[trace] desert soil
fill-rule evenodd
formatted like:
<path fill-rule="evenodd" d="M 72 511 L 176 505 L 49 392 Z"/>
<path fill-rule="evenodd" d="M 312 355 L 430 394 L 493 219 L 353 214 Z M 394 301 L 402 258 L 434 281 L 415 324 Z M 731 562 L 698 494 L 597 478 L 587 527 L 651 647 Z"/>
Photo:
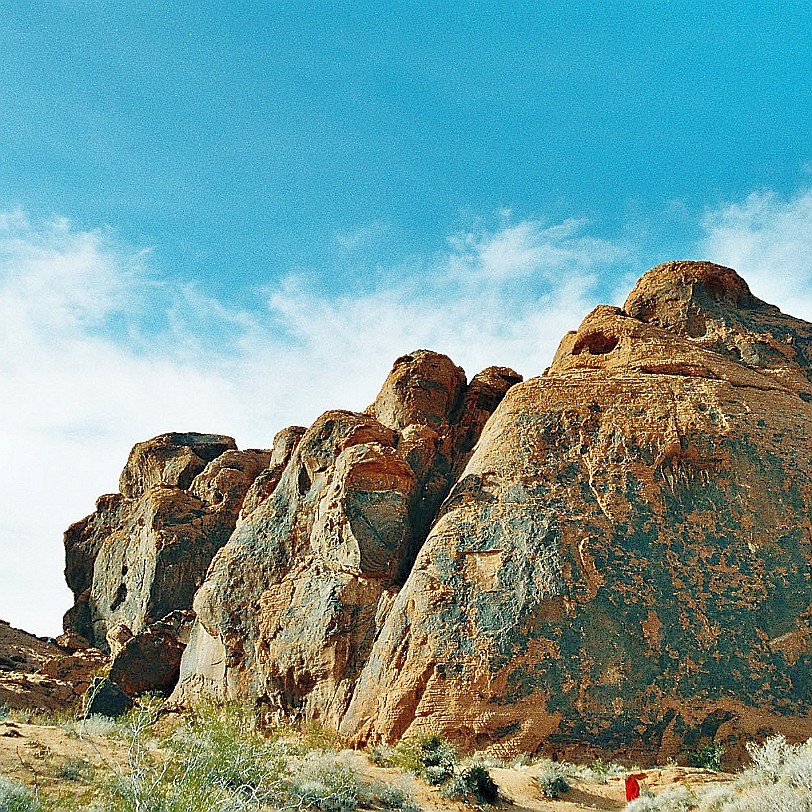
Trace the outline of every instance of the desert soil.
<path fill-rule="evenodd" d="M 72 796 L 89 800 L 100 779 L 113 776 L 113 770 L 125 774 L 127 761 L 127 744 L 102 737 L 78 736 L 58 727 L 18 723 L 7 720 L 0 722 L 0 773 L 39 789 L 41 796 Z M 492 768 L 491 774 L 498 785 L 505 805 L 516 812 L 576 812 L 599 809 L 622 809 L 626 806 L 623 777 L 611 778 L 605 784 L 576 778 L 568 779 L 572 789 L 554 801 L 543 797 L 534 780 L 543 765 L 531 765 L 526 767 Z M 347 752 L 342 756 L 356 768 L 366 781 L 380 781 L 404 786 L 425 812 L 459 812 L 465 805 L 443 798 L 437 790 L 397 769 L 377 767 L 361 752 Z M 679 781 L 691 788 L 732 780 L 732 776 L 705 770 L 670 766 L 645 770 L 646 777 L 640 785 L 656 794 Z M 75 781 L 59 778 L 59 770 L 67 763 L 90 764 Z"/>

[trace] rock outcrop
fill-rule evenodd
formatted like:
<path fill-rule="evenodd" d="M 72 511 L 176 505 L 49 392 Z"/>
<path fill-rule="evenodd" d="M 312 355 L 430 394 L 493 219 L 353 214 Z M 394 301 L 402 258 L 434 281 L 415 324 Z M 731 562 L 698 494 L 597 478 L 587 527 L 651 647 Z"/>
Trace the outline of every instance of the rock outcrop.
<path fill-rule="evenodd" d="M 17 709 L 32 708 L 47 710 L 67 710 L 77 706 L 90 685 L 95 672 L 106 665 L 109 659 L 99 651 L 92 648 L 74 651 L 10 626 L 6 621 L 0 621 L 0 706 Z"/>
<path fill-rule="evenodd" d="M 185 653 L 176 698 L 188 698 L 200 693 L 224 697 L 249 694 L 280 715 L 336 720 L 345 712 L 356 680 L 395 595 L 406 578 L 439 506 L 453 483 L 455 472 L 468 456 L 483 424 L 509 387 L 521 379 L 513 370 L 492 368 L 466 383 L 464 372 L 445 355 L 420 350 L 397 360 L 374 403 L 362 414 L 343 411 L 326 412 L 303 434 L 272 495 L 243 518 L 226 546 L 218 553 L 193 605 L 198 619 Z"/>
<path fill-rule="evenodd" d="M 591 747 L 642 758 L 672 758 L 714 737 L 735 751 L 744 736 L 779 730 L 795 737 L 812 735 L 812 580 L 812 413 L 810 388 L 812 327 L 756 299 L 734 271 L 707 263 L 669 263 L 644 275 L 622 309 L 599 306 L 564 340 L 548 373 L 512 388 L 491 419 L 386 618 L 360 678 L 341 729 L 360 741 L 390 740 L 433 729 L 474 748 L 498 744 L 506 751 L 569 753 Z"/>
<path fill-rule="evenodd" d="M 358 743 L 396 740 L 419 732 L 436 731 L 467 747 L 568 756 L 612 754 L 640 761 L 676 758 L 713 740 L 724 744 L 735 762 L 747 738 L 779 731 L 797 740 L 812 734 L 812 327 L 755 298 L 734 270 L 707 263 L 677 262 L 657 267 L 642 277 L 622 308 L 599 306 L 563 339 L 549 371 L 524 383 L 513 370 L 491 367 L 470 380 L 444 355 L 420 350 L 398 359 L 374 403 L 363 413 L 328 411 L 306 430 L 296 426 L 277 435 L 272 455 L 236 451 L 227 438 L 152 441 L 134 451 L 119 495 L 102 497 L 95 514 L 67 531 L 68 580 L 78 599 L 66 618 L 68 628 L 114 650 L 136 683 L 143 651 L 160 651 L 180 674 L 175 699 L 249 697 L 277 716 L 323 720 Z M 169 630 L 158 622 L 172 609 L 188 609 L 198 583 L 191 616 Z"/>
<path fill-rule="evenodd" d="M 77 601 L 65 617 L 65 627 L 83 635 L 91 644 L 115 654 L 126 639 L 175 610 L 188 610 L 216 551 L 225 544 L 234 529 L 244 496 L 261 471 L 269 465 L 271 454 L 265 451 L 238 451 L 232 438 L 211 434 L 168 433 L 134 446 L 120 479 L 121 493 L 100 497 L 95 513 L 70 527 L 65 533 L 66 577 Z"/>
<path fill-rule="evenodd" d="M 254 450 L 238 451 L 232 438 L 211 434 L 168 433 L 134 446 L 120 479 L 121 493 L 99 497 L 95 513 L 70 527 L 65 534 L 66 578 L 77 600 L 64 619 L 65 630 L 114 656 L 112 676 L 125 691 L 137 693 L 146 690 L 172 691 L 186 635 L 171 619 L 179 612 L 188 611 L 214 555 L 232 534 L 246 494 L 271 461 L 272 452 Z"/>

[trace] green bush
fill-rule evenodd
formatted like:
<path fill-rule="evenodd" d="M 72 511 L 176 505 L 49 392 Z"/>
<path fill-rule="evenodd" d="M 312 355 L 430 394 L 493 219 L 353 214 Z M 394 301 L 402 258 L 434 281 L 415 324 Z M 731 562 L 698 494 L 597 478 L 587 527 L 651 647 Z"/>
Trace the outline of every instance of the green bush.
<path fill-rule="evenodd" d="M 83 778 L 92 779 L 94 774 L 94 768 L 90 763 L 83 759 L 77 759 L 67 758 L 55 770 L 56 777 L 64 780 L 77 781 Z"/>
<path fill-rule="evenodd" d="M 452 777 L 457 763 L 457 755 L 453 746 L 436 734 L 428 734 L 401 743 L 396 749 L 395 765 L 412 772 L 433 785 L 440 785 Z"/>
<path fill-rule="evenodd" d="M 174 731 L 166 743 L 180 755 L 170 773 L 176 781 L 180 776 L 185 785 L 206 784 L 223 793 L 251 803 L 274 803 L 283 795 L 288 767 L 287 761 L 293 749 L 284 743 L 266 739 L 251 723 L 251 717 L 242 708 L 227 706 L 219 713 L 210 707 L 198 710 L 186 724 Z"/>
<path fill-rule="evenodd" d="M 22 785 L 5 777 L 6 776 L 0 775 L 0 812 L 41 812 L 42 807 L 38 800 Z"/>
<path fill-rule="evenodd" d="M 569 791 L 570 787 L 563 774 L 560 768 L 551 763 L 542 769 L 536 777 L 536 781 L 544 797 L 550 799 L 556 799 L 563 793 Z"/>
<path fill-rule="evenodd" d="M 726 751 L 723 745 L 713 742 L 711 742 L 703 746 L 686 754 L 686 762 L 687 766 L 718 771 L 722 770 L 722 759 Z"/>
<path fill-rule="evenodd" d="M 453 800 L 472 801 L 481 804 L 495 804 L 499 799 L 498 787 L 492 778 L 487 768 L 483 764 L 474 763 L 462 769 L 451 778 L 443 789 L 443 795 Z"/>

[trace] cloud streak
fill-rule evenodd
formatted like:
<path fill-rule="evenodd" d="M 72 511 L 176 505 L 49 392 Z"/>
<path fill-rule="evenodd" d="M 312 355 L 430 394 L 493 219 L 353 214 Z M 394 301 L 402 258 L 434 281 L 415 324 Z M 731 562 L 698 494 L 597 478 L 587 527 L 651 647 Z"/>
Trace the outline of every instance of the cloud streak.
<path fill-rule="evenodd" d="M 700 243 L 700 252 L 715 261 L 735 268 L 748 282 L 755 295 L 780 307 L 783 311 L 812 321 L 812 189 L 803 189 L 785 198 L 770 190 L 750 194 L 746 199 L 706 213 L 701 223 L 706 233 Z"/>
<path fill-rule="evenodd" d="M 0 213 L 0 378 L 3 388 L 0 485 L 5 507 L 0 525 L 0 617 L 39 633 L 58 633 L 60 616 L 72 600 L 63 582 L 61 535 L 66 526 L 91 511 L 97 495 L 117 489 L 117 476 L 133 443 L 166 431 L 215 431 L 235 436 L 240 447 L 268 447 L 276 430 L 291 423 L 309 424 L 326 408 L 363 409 L 374 397 L 394 358 L 420 346 L 446 352 L 471 375 L 491 364 L 512 366 L 528 378 L 545 370 L 559 341 L 598 301 L 614 298 L 618 280 L 646 269 L 634 266 L 641 247 L 627 239 L 602 239 L 589 234 L 589 223 L 572 219 L 553 224 L 530 218 L 513 223 L 506 212 L 494 227 L 479 226 L 453 235 L 431 256 L 407 258 L 398 265 L 366 267 L 358 258 L 353 290 L 329 290 L 311 277 L 292 275 L 255 294 L 253 307 L 236 308 L 194 285 L 178 283 L 155 273 L 150 252 L 119 244 L 110 232 L 77 230 L 65 219 L 33 223 L 21 212 Z M 765 192 L 705 214 L 686 253 L 730 265 L 741 271 L 758 295 L 792 313 L 812 319 L 812 191 L 785 198 Z M 362 253 L 367 232 L 343 237 L 343 266 Z"/>
<path fill-rule="evenodd" d="M 395 357 L 422 346 L 446 352 L 471 375 L 489 364 L 512 365 L 527 376 L 541 373 L 563 333 L 578 322 L 590 305 L 597 271 L 624 252 L 618 246 L 584 236 L 584 225 L 572 221 L 553 227 L 530 221 L 456 234 L 433 258 L 414 258 L 398 269 L 375 269 L 374 283 L 355 293 L 334 294 L 293 275 L 258 295 L 254 309 L 238 310 L 193 286 L 173 284 L 151 272 L 149 251 L 128 249 L 104 231 L 79 231 L 64 219 L 32 224 L 20 211 L 0 215 L 0 372 L 4 387 L 2 451 L 7 464 L 0 474 L 0 487 L 8 503 L 0 530 L 0 617 L 40 633 L 56 633 L 70 597 L 62 578 L 61 531 L 92 509 L 96 495 L 117 489 L 117 476 L 133 443 L 168 430 L 198 430 L 233 434 L 241 447 L 268 447 L 276 430 L 290 423 L 309 423 L 326 408 L 364 408 L 374 397 Z M 567 271 L 555 276 L 556 262 Z"/>

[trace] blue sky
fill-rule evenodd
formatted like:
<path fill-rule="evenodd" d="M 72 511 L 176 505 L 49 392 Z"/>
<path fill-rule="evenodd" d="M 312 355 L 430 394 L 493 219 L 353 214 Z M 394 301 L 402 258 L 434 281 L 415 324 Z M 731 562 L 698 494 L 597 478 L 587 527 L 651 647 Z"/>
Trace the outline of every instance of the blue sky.
<path fill-rule="evenodd" d="M 643 270 L 669 258 L 706 258 L 737 266 L 760 296 L 812 319 L 812 8 L 806 2 L 496 3 L 118 2 L 114 0 L 0 0 L 0 369 L 4 417 L 0 448 L 7 461 L 0 487 L 8 502 L 0 519 L 0 617 L 42 633 L 54 633 L 70 597 L 61 582 L 61 530 L 91 510 L 97 494 L 113 489 L 130 445 L 165 430 L 218 431 L 234 435 L 241 446 L 267 446 L 278 427 L 311 420 L 326 407 L 361 408 L 371 400 L 394 357 L 422 345 L 450 353 L 471 375 L 486 364 L 510 364 L 528 377 L 544 370 L 561 335 L 600 301 L 619 302 Z"/>

